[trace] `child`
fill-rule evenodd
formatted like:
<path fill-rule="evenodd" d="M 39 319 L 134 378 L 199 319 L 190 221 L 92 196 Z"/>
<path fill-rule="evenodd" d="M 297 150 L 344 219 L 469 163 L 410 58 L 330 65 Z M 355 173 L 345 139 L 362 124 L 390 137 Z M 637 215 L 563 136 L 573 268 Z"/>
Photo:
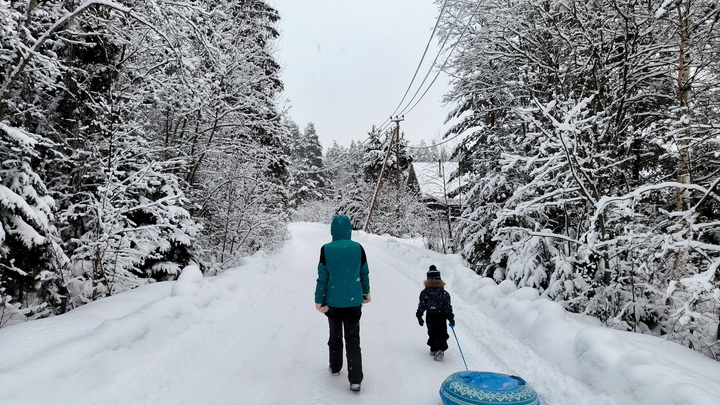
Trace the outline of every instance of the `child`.
<path fill-rule="evenodd" d="M 444 356 L 444 351 L 448 349 L 448 337 L 446 319 L 452 327 L 455 325 L 454 316 L 452 308 L 450 295 L 444 288 L 445 284 L 441 279 L 440 272 L 437 270 L 435 265 L 431 265 L 427 274 L 427 279 L 424 283 L 425 287 L 421 292 L 419 298 L 419 303 L 416 315 L 420 326 L 424 326 L 423 313 L 427 312 L 426 319 L 429 338 L 427 343 L 430 347 L 430 353 L 436 361 L 442 360 Z"/>

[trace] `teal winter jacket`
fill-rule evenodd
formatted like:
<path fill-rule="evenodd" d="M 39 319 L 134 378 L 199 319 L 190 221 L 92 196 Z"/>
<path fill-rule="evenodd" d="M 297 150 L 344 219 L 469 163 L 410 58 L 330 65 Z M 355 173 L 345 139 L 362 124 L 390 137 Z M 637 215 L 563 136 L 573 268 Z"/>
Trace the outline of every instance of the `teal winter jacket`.
<path fill-rule="evenodd" d="M 318 267 L 318 275 L 315 293 L 315 303 L 341 308 L 357 306 L 363 304 L 363 295 L 370 293 L 369 278 L 369 270 L 364 250 L 360 244 L 351 240 L 352 227 L 349 218 L 344 215 L 338 215 L 332 220 L 331 228 L 332 242 L 325 244 L 321 249 Z"/>

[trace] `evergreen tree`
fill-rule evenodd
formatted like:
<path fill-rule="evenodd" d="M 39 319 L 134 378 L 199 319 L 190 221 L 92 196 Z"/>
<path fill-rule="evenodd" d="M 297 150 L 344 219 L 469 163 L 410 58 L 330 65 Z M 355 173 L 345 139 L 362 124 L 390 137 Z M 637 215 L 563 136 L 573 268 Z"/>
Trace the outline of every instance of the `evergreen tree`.
<path fill-rule="evenodd" d="M 63 280 L 65 276 L 62 271 L 68 261 L 57 242 L 57 232 L 52 224 L 54 203 L 40 177 L 31 168 L 38 155 L 34 147 L 40 142 L 47 142 L 40 137 L 0 122 L 0 212 L 0 326 L 38 317 L 51 313 L 61 313 L 67 294 Z"/>
<path fill-rule="evenodd" d="M 388 141 L 390 138 L 390 132 L 386 133 L 386 141 L 381 140 L 381 135 L 378 129 L 374 125 L 368 134 L 368 138 L 364 146 L 364 154 L 362 162 L 362 169 L 364 176 L 364 180 L 367 182 L 376 182 L 380 178 L 386 153 L 384 153 L 387 149 Z"/>
<path fill-rule="evenodd" d="M 330 182 L 335 189 L 339 189 L 350 180 L 351 173 L 356 172 L 353 168 L 357 163 L 357 159 L 350 155 L 350 149 L 339 145 L 336 141 L 333 141 L 333 145 L 328 149 L 325 155 L 325 161 Z"/>
<path fill-rule="evenodd" d="M 333 189 L 337 190 L 331 204 L 336 209 L 336 213 L 349 215 L 354 229 L 363 229 L 369 208 L 369 202 L 373 192 L 373 185 L 364 181 L 364 175 L 362 171 L 364 151 L 363 143 L 352 140 L 349 148 L 345 148 L 334 143 L 333 147 L 329 148 L 326 157 L 327 167 L 330 174 Z"/>
<path fill-rule="evenodd" d="M 453 88 L 448 98 L 458 107 L 450 115 L 460 121 L 446 135 L 468 134 L 456 149 L 461 172 L 471 178 L 466 188 L 470 198 L 458 228 L 463 256 L 483 274 L 539 288 L 544 294 L 565 304 L 570 309 L 595 315 L 610 325 L 627 330 L 668 330 L 657 326 L 675 322 L 680 314 L 696 310 L 700 315 L 686 319 L 711 318 L 707 310 L 697 311 L 696 302 L 679 292 L 675 314 L 666 307 L 665 280 L 686 277 L 680 285 L 689 287 L 695 278 L 686 276 L 700 273 L 717 260 L 714 247 L 697 243 L 717 227 L 703 218 L 701 228 L 696 228 L 695 210 L 702 206 L 709 208 L 715 174 L 697 166 L 688 178 L 692 147 L 716 149 L 711 123 L 690 115 L 681 98 L 687 87 L 676 83 L 703 83 L 712 76 L 698 73 L 690 79 L 676 75 L 683 70 L 681 54 L 693 55 L 697 67 L 711 66 L 718 55 L 708 44 L 718 40 L 711 27 L 718 10 L 703 0 L 673 4 L 677 13 L 664 13 L 669 2 L 549 3 L 539 0 L 502 3 L 480 0 L 470 2 L 448 1 L 449 15 L 464 17 L 467 31 L 459 30 L 453 16 L 445 19 L 442 30 L 460 42 L 452 60 Z M 693 320 L 684 328 L 707 336 L 708 330 Z M 673 196 L 676 188 L 683 199 L 681 214 L 668 214 L 677 208 Z M 705 106 L 716 102 L 709 92 L 692 101 Z M 684 28 L 693 27 L 692 35 L 673 36 Z M 690 189 L 701 191 L 697 199 L 687 198 Z M 694 246 L 698 253 L 694 255 L 681 246 Z M 483 13 L 460 13 L 467 9 Z M 686 24 L 688 14 L 696 19 Z M 698 42 L 682 41 L 691 37 Z M 690 229 L 704 229 L 695 234 Z"/>
<path fill-rule="evenodd" d="M 54 313 L 150 281 L 171 278 L 192 259 L 206 259 L 206 265 L 260 249 L 276 247 L 284 236 L 286 196 L 287 156 L 282 149 L 287 135 L 274 105 L 282 85 L 278 77 L 279 66 L 272 57 L 272 41 L 279 35 L 274 27 L 280 16 L 263 1 L 133 2 L 131 10 L 122 1 L 84 1 L 11 2 L 6 13 L 1 13 L 0 70 L 3 74 L 0 104 L 0 121 L 15 134 L 38 134 L 33 148 L 23 147 L 23 156 L 4 160 L 28 175 L 40 200 L 34 200 L 31 192 L 16 194 L 23 199 L 22 207 L 32 207 L 46 196 L 53 196 L 57 213 L 53 217 L 49 203 L 42 207 L 51 222 L 47 227 L 31 224 L 49 242 L 59 233 L 58 245 L 35 243 L 36 268 L 21 270 L 32 278 L 42 269 L 42 282 L 58 280 L 53 287 L 27 282 L 2 285 L 8 295 L 30 297 L 24 306 L 52 304 Z M 21 254 L 24 248 L 14 242 L 8 238 L 7 258 Z M 0 146 L 8 154 L 19 150 L 12 139 L 4 137 Z M 217 240 L 225 241 L 218 261 L 210 251 Z M 44 300 L 42 291 L 54 291 L 54 300 Z M 231 206 L 251 208 L 226 211 L 229 197 Z M 200 233 L 196 220 L 205 224 Z M 241 201 L 244 196 L 252 196 L 252 201 Z"/>
<path fill-rule="evenodd" d="M 293 166 L 291 173 L 292 178 L 291 183 L 291 199 L 293 206 L 298 207 L 306 202 L 322 200 L 327 196 L 331 195 L 330 183 L 328 176 L 327 169 L 325 168 L 322 148 L 313 123 L 309 123 L 306 127 L 304 132 L 300 133 L 296 125 L 292 129 L 295 139 L 292 158 Z"/>
<path fill-rule="evenodd" d="M 50 112 L 58 144 L 66 145 L 64 149 L 47 151 L 57 157 L 46 162 L 54 162 L 66 155 L 70 162 L 59 164 L 62 175 L 54 177 L 51 183 L 53 189 L 58 191 L 62 235 L 72 262 L 72 306 L 129 289 L 152 280 L 160 280 L 176 275 L 191 259 L 195 227 L 183 207 L 187 203 L 178 178 L 173 172 L 177 170 L 178 162 L 162 160 L 161 150 L 155 147 L 152 126 L 145 126 L 140 111 L 147 107 L 149 94 L 147 86 L 134 84 L 144 61 L 137 57 L 126 58 L 126 52 L 136 56 L 132 27 L 148 29 L 143 22 L 125 17 L 108 8 L 92 8 L 75 21 L 75 30 L 69 34 L 69 44 L 58 53 L 64 60 L 64 65 L 72 67 L 72 73 L 65 78 L 66 90 L 59 95 L 61 108 Z M 67 164 L 82 161 L 83 165 Z M 49 174 L 52 169 L 46 166 L 45 171 Z"/>
<path fill-rule="evenodd" d="M 320 142 L 313 123 L 309 123 L 306 127 L 303 136 L 304 141 L 303 152 L 308 170 L 308 179 L 312 189 L 314 190 L 314 199 L 321 199 L 331 194 L 330 184 L 328 177 L 327 169 L 324 163 L 323 148 Z"/>
<path fill-rule="evenodd" d="M 405 196 L 409 191 L 407 187 L 407 173 L 411 161 L 407 153 L 407 143 L 402 137 L 396 142 L 391 141 L 394 136 L 392 132 L 388 132 L 385 142 L 381 142 L 377 134 L 377 131 L 374 126 L 369 134 L 369 141 L 366 145 L 363 166 L 364 177 L 368 189 L 372 183 L 372 193 L 369 200 L 371 205 L 368 209 L 368 213 L 373 212 L 370 216 L 373 232 L 389 233 L 395 236 L 407 233 L 407 228 L 400 225 L 402 221 L 404 208 L 407 208 L 407 204 L 401 204 L 401 200 L 405 200 Z M 391 203 L 387 193 L 393 194 L 395 203 Z M 394 186 L 394 192 L 390 191 L 389 185 Z M 376 195 L 375 201 L 373 205 L 373 199 Z"/>

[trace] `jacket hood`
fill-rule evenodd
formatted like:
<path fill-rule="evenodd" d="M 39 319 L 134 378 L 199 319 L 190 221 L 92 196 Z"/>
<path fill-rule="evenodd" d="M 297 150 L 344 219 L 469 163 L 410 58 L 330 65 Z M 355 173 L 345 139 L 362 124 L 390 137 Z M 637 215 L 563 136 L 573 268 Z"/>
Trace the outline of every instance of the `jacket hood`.
<path fill-rule="evenodd" d="M 352 226 L 349 217 L 345 215 L 338 215 L 334 217 L 331 226 L 331 233 L 333 241 L 338 240 L 350 240 L 352 232 Z"/>

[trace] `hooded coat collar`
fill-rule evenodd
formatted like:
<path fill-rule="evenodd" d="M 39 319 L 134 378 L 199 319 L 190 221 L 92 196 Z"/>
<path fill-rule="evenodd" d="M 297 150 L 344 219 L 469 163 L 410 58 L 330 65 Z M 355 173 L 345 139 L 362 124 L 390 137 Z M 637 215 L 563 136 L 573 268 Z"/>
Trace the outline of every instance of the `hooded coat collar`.
<path fill-rule="evenodd" d="M 350 240 L 352 232 L 352 226 L 349 218 L 345 215 L 336 215 L 331 224 L 331 233 L 333 241 L 340 240 Z"/>
<path fill-rule="evenodd" d="M 428 279 L 424 281 L 425 288 L 426 287 L 438 287 L 443 288 L 446 284 L 444 281 L 436 279 Z"/>

